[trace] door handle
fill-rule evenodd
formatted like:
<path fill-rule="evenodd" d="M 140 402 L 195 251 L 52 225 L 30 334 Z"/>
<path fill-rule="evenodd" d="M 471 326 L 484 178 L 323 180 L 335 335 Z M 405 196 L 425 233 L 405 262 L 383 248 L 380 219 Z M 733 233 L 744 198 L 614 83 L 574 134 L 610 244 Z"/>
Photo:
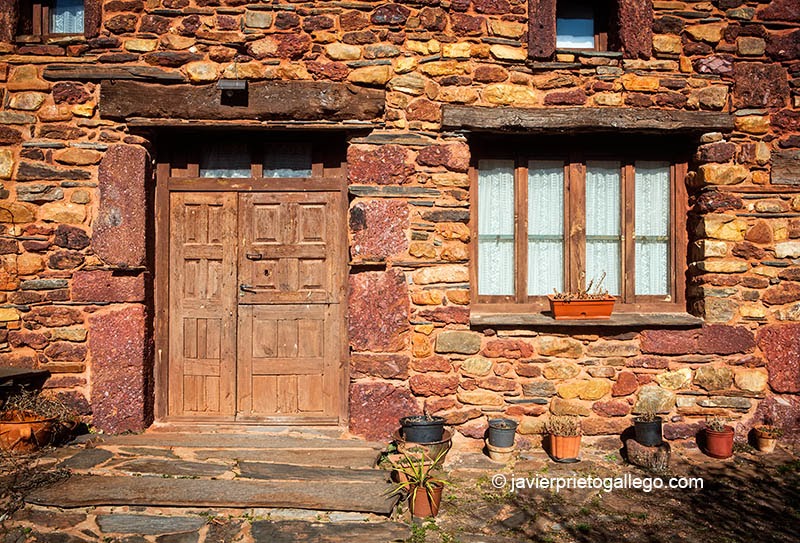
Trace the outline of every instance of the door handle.
<path fill-rule="evenodd" d="M 263 254 L 259 253 L 246 253 L 246 258 L 253 261 L 257 261 L 262 259 L 263 258 Z"/>
<path fill-rule="evenodd" d="M 255 288 L 251 285 L 245 284 L 240 284 L 239 289 L 243 292 L 251 293 L 256 294 L 257 292 Z"/>

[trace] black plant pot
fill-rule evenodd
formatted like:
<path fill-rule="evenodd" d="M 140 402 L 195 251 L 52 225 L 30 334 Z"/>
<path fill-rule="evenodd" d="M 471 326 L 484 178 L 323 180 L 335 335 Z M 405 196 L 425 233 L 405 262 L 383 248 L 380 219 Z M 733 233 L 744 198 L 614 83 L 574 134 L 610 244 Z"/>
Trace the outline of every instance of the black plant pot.
<path fill-rule="evenodd" d="M 654 447 L 662 445 L 662 421 L 661 417 L 657 417 L 656 420 L 646 422 L 639 419 L 634 419 L 634 429 L 636 441 L 642 445 Z"/>
<path fill-rule="evenodd" d="M 495 447 L 501 447 L 505 448 L 514 446 L 515 435 L 517 426 L 515 421 L 508 419 L 490 419 L 488 434 L 489 444 Z"/>
<path fill-rule="evenodd" d="M 423 443 L 432 443 L 441 441 L 443 437 L 445 419 L 443 417 L 418 415 L 418 416 L 403 417 L 399 420 L 402 427 L 402 435 L 406 442 Z"/>

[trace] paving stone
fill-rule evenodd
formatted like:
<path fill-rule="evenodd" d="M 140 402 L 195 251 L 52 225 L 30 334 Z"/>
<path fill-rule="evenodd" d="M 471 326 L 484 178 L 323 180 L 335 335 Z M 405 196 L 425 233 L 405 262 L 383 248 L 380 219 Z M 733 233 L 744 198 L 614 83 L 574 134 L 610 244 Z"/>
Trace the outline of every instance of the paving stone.
<path fill-rule="evenodd" d="M 411 532 L 408 526 L 396 522 L 373 523 L 354 522 L 338 523 L 311 523 L 299 521 L 284 521 L 278 522 L 258 521 L 253 523 L 251 530 L 252 537 L 256 543 L 291 543 L 309 541 L 320 543 L 350 542 L 355 541 L 397 542 L 404 541 L 410 537 Z"/>
<path fill-rule="evenodd" d="M 383 449 L 384 444 L 355 439 L 349 440 L 311 437 L 307 438 L 287 435 L 227 434 L 167 433 L 150 432 L 143 434 L 134 434 L 114 436 L 104 439 L 103 446 L 126 446 L 165 447 L 231 449 L 326 449 L 371 448 L 379 451 Z"/>
<path fill-rule="evenodd" d="M 120 471 L 128 472 L 177 476 L 217 477 L 231 470 L 228 466 L 216 464 L 175 460 L 153 459 L 140 458 L 127 462 L 117 467 Z"/>
<path fill-rule="evenodd" d="M 356 470 L 337 468 L 324 468 L 253 462 L 240 462 L 239 465 L 241 477 L 246 478 L 286 481 L 302 481 L 325 482 L 329 481 L 358 482 L 368 482 L 379 483 L 388 481 L 388 472 L 376 469 L 362 470 Z"/>
<path fill-rule="evenodd" d="M 365 468 L 374 467 L 378 457 L 378 452 L 371 448 L 333 450 L 325 449 L 271 449 L 267 451 L 260 449 L 202 449 L 194 451 L 194 455 L 198 460 L 211 459 L 236 459 L 244 461 L 264 462 L 325 467 L 356 468 Z"/>
<path fill-rule="evenodd" d="M 80 451 L 76 454 L 62 462 L 60 467 L 79 470 L 84 470 L 92 468 L 110 459 L 114 455 L 109 451 L 95 448 L 93 449 L 85 449 Z"/>
<path fill-rule="evenodd" d="M 97 515 L 97 523 L 103 533 L 124 533 L 146 535 L 155 535 L 180 532 L 185 532 L 197 530 L 205 524 L 206 520 L 201 517 L 187 517 L 121 514 Z"/>
<path fill-rule="evenodd" d="M 132 477 L 75 475 L 67 480 L 45 488 L 38 489 L 30 493 L 27 498 L 28 503 L 66 508 L 111 505 L 167 507 L 173 506 L 190 507 L 285 507 L 320 510 L 367 512 L 388 515 L 393 510 L 398 498 L 386 496 L 387 483 L 350 482 L 332 485 L 311 485 L 306 481 L 286 481 L 179 479 L 154 477 Z"/>
<path fill-rule="evenodd" d="M 199 532 L 185 532 L 183 533 L 171 534 L 163 535 L 156 537 L 156 543 L 196 543 L 199 539 Z"/>

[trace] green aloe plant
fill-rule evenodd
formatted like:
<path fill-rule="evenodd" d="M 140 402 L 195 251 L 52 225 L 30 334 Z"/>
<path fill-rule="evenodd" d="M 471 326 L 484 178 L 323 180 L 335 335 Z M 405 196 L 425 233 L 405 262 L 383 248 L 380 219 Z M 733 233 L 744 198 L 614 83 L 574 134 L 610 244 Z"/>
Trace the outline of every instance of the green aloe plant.
<path fill-rule="evenodd" d="M 427 455 L 411 456 L 403 452 L 403 458 L 397 462 L 390 461 L 391 468 L 402 476 L 400 481 L 395 482 L 387 495 L 408 494 L 413 502 L 419 490 L 424 490 L 427 494 L 429 500 L 433 500 L 433 492 L 436 487 L 444 486 L 448 482 L 435 475 L 434 471 L 442 462 L 447 450 L 442 450 L 431 462 L 426 464 L 426 460 L 431 460 Z"/>

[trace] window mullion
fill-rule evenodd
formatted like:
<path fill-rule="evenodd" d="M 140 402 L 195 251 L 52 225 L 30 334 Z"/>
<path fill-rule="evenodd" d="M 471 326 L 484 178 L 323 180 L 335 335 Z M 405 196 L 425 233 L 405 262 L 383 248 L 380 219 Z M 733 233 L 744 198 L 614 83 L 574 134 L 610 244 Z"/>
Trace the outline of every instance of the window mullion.
<path fill-rule="evenodd" d="M 633 303 L 635 299 L 635 182 L 635 174 L 633 162 L 622 164 L 621 180 L 622 184 L 621 213 L 622 211 L 621 232 L 622 237 L 621 244 L 621 264 L 622 268 L 621 295 L 623 303 Z"/>
<path fill-rule="evenodd" d="M 574 292 L 585 287 L 586 225 L 586 192 L 585 181 L 586 171 L 585 162 L 581 156 L 571 154 L 568 167 L 569 183 L 569 193 L 566 204 L 569 210 L 569 221 L 566 226 L 567 230 L 566 234 L 570 254 L 568 271 L 566 269 L 568 290 Z"/>
<path fill-rule="evenodd" d="M 516 257 L 515 300 L 519 303 L 527 302 L 527 260 L 528 256 L 527 239 L 527 200 L 528 196 L 527 183 L 527 169 L 522 158 L 517 157 L 515 171 L 515 199 L 514 204 L 515 226 L 515 253 Z"/>

